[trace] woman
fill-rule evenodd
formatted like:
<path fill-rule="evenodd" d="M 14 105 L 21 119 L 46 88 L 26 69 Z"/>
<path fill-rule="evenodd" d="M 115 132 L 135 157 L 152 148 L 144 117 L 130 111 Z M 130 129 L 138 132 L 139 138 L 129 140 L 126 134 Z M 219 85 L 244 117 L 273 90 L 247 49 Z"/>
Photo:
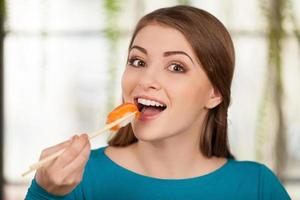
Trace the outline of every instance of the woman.
<path fill-rule="evenodd" d="M 119 131 L 109 142 L 109 146 L 91 151 L 89 142 L 85 134 L 74 137 L 69 141 L 47 149 L 43 152 L 41 158 L 66 147 L 66 151 L 52 163 L 38 171 L 27 194 L 27 199 L 183 199 L 290 199 L 287 193 L 275 175 L 266 166 L 253 162 L 240 162 L 235 160 L 229 148 L 227 136 L 227 113 L 230 102 L 230 89 L 234 68 L 234 48 L 229 34 L 224 26 L 212 15 L 202 10 L 187 6 L 177 6 L 157 10 L 143 17 L 138 23 L 129 46 L 128 61 L 122 79 L 123 101 L 137 104 L 142 113 L 141 118 Z"/>

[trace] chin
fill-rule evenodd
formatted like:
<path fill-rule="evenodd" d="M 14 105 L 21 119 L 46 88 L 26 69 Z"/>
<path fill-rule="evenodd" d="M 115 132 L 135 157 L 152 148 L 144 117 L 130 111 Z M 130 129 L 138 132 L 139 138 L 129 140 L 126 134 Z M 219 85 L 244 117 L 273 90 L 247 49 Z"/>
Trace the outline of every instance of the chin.
<path fill-rule="evenodd" d="M 135 136 L 139 141 L 148 142 L 159 142 L 164 140 L 173 136 L 175 134 L 168 135 L 170 134 L 166 134 L 166 132 L 157 131 L 152 131 L 146 130 L 148 131 L 143 130 L 145 131 L 134 131 Z"/>
<path fill-rule="evenodd" d="M 159 140 L 160 137 L 156 134 L 153 134 L 153 132 L 143 131 L 134 131 L 135 137 L 140 141 L 149 142 Z"/>

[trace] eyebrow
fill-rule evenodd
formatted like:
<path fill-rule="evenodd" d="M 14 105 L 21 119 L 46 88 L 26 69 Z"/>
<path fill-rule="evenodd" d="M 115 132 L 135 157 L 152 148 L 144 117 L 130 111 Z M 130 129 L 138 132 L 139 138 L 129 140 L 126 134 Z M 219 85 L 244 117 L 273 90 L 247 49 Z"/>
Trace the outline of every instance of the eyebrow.
<path fill-rule="evenodd" d="M 130 47 L 129 51 L 133 50 L 131 49 L 136 49 L 147 55 L 147 50 L 145 48 L 135 45 L 131 47 Z"/>
<path fill-rule="evenodd" d="M 164 52 L 164 55 L 165 57 L 173 55 L 180 54 L 187 56 L 191 61 L 194 65 L 194 61 L 193 60 L 186 52 L 182 51 L 166 51 L 168 52 Z M 131 49 L 136 49 L 147 55 L 147 50 L 145 48 L 135 45 L 131 47 L 129 51 L 133 50 Z"/>
<path fill-rule="evenodd" d="M 166 51 L 168 52 L 164 52 L 164 56 L 169 56 L 173 55 L 180 54 L 187 56 L 191 61 L 194 65 L 194 63 L 192 59 L 186 52 L 182 51 Z"/>

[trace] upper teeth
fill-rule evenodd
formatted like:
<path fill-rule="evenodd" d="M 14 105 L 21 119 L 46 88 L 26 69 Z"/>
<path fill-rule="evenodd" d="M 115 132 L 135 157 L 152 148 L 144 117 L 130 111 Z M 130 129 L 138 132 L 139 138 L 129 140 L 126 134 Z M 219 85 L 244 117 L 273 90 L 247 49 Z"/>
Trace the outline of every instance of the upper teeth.
<path fill-rule="evenodd" d="M 158 102 L 151 100 L 140 98 L 138 98 L 138 103 L 148 106 L 154 106 L 163 107 L 166 106 Z"/>

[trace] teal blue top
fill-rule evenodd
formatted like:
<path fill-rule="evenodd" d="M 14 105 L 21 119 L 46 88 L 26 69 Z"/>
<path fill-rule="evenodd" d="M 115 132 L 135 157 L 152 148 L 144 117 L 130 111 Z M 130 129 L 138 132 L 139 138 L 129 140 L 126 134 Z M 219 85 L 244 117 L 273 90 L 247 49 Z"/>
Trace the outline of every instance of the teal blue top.
<path fill-rule="evenodd" d="M 255 162 L 245 161 L 238 161 L 230 159 L 220 168 L 208 174 L 192 178 L 182 179 L 160 179 L 141 175 L 120 166 L 114 162 L 104 153 L 105 147 L 92 151 L 84 173 L 83 179 L 79 185 L 70 193 L 64 196 L 58 196 L 49 194 L 33 180 L 26 196 L 26 200 L 46 200 L 48 199 L 55 200 L 124 200 L 122 199 L 135 200 L 222 200 L 226 199 L 243 200 L 289 200 L 290 198 L 288 194 L 278 179 L 271 170 L 264 165 Z"/>

